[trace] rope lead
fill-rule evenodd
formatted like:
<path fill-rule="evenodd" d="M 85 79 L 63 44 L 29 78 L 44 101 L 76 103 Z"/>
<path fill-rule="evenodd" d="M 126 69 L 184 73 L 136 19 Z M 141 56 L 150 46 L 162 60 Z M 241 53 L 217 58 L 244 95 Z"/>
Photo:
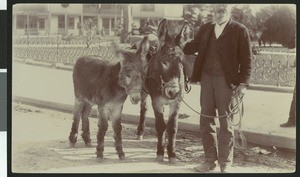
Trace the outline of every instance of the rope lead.
<path fill-rule="evenodd" d="M 244 114 L 244 110 L 243 99 L 244 94 L 239 92 L 236 90 L 234 90 L 233 93 L 230 104 L 229 105 L 229 113 L 228 113 L 224 115 L 216 116 L 206 115 L 199 112 L 194 109 L 188 104 L 183 100 L 182 101 L 192 110 L 203 117 L 208 118 L 228 118 L 229 120 L 229 122 L 232 126 L 237 127 L 237 131 L 235 132 L 234 139 L 234 144 L 236 148 L 246 148 L 247 146 L 247 142 L 242 130 L 241 131 L 242 119 Z M 238 114 L 238 119 L 237 123 L 234 123 L 233 121 L 234 115 L 235 115 Z"/>

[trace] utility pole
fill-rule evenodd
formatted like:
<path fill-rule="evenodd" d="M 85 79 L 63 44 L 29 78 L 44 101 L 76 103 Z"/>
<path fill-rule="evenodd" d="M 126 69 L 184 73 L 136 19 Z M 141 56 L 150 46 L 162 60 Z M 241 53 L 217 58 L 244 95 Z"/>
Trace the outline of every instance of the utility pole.
<path fill-rule="evenodd" d="M 121 35 L 121 43 L 125 43 L 128 37 L 128 36 L 132 29 L 131 24 L 132 19 L 131 14 L 131 5 L 129 4 L 123 4 L 122 6 L 123 12 L 123 16 L 120 18 L 123 18 L 123 27 Z"/>

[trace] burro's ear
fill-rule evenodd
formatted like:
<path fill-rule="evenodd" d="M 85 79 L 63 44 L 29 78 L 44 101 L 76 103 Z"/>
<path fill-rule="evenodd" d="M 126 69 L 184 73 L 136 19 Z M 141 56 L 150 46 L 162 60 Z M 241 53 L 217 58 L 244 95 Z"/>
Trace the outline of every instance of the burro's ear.
<path fill-rule="evenodd" d="M 158 31 L 157 31 L 159 42 L 160 40 L 160 46 L 162 46 L 168 39 L 169 38 L 170 38 L 168 34 L 167 21 L 166 19 L 163 19 L 160 23 L 158 27 Z"/>
<path fill-rule="evenodd" d="M 183 24 L 182 28 L 180 32 L 176 37 L 175 39 L 177 44 L 182 48 L 185 44 L 190 39 L 189 35 L 190 37 L 191 30 L 187 21 L 185 20 Z"/>
<path fill-rule="evenodd" d="M 132 45 L 130 49 L 138 49 L 138 45 L 139 46 L 141 41 L 138 41 L 136 42 Z"/>
<path fill-rule="evenodd" d="M 114 52 L 114 54 L 118 55 L 122 53 L 122 49 L 120 48 L 119 44 L 114 41 L 112 41 L 111 45 L 113 46 L 111 46 Z"/>
<path fill-rule="evenodd" d="M 175 56 L 179 57 L 181 61 L 183 60 L 184 56 L 183 51 L 182 53 L 182 48 L 178 47 L 180 46 L 175 46 L 174 50 L 175 54 Z"/>
<path fill-rule="evenodd" d="M 140 41 L 138 49 L 137 54 L 140 55 L 141 61 L 142 59 L 143 66 L 145 66 L 147 62 L 147 60 L 146 56 L 149 51 L 149 49 L 150 45 L 148 36 L 145 36 L 141 42 Z"/>
<path fill-rule="evenodd" d="M 122 54 L 126 53 L 126 50 L 120 47 L 120 46 L 117 42 L 113 41 L 111 44 L 112 50 L 112 52 L 116 58 L 116 59 L 121 60 L 125 59 L 124 58 L 124 55 Z"/>
<path fill-rule="evenodd" d="M 139 44 L 139 49 L 138 49 L 142 55 L 146 55 L 148 53 L 150 44 L 149 45 L 149 40 L 148 36 L 145 36 L 141 42 Z"/>

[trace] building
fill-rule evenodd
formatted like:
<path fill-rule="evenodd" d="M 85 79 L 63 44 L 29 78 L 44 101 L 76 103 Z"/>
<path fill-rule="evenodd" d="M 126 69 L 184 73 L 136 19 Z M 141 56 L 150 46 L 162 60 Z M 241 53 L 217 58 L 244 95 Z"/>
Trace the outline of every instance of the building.
<path fill-rule="evenodd" d="M 104 35 L 114 35 L 123 20 L 123 5 L 119 4 L 16 4 L 13 8 L 13 35 L 77 35 L 81 34 L 81 24 L 85 19 L 92 18 L 96 24 L 97 28 L 97 33 Z M 129 7 L 130 18 L 129 22 L 133 25 L 142 26 L 146 21 L 150 21 L 155 27 L 162 18 L 166 18 L 170 20 L 182 20 L 183 9 L 183 5 L 161 4 L 131 4 Z"/>
<path fill-rule="evenodd" d="M 162 18 L 165 18 L 171 21 L 174 21 L 183 20 L 182 16 L 183 14 L 183 5 L 179 4 L 133 4 L 131 5 L 132 17 L 132 21 L 134 25 L 138 27 L 142 26 L 147 22 L 148 22 L 153 26 L 157 26 Z"/>
<path fill-rule="evenodd" d="M 102 33 L 104 35 L 113 35 L 114 33 L 116 21 L 121 20 L 121 9 L 120 5 L 110 4 L 98 5 L 100 4 L 18 4 L 13 7 L 13 34 L 18 35 L 64 35 L 68 34 L 79 35 L 81 31 L 81 24 L 85 19 L 92 18 L 97 25 L 98 29 L 98 33 Z"/>

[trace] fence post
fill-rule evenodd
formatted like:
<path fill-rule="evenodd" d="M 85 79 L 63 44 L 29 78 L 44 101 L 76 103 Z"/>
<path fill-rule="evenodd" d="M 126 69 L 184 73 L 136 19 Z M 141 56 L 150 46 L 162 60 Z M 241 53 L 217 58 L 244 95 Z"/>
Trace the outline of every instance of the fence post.
<path fill-rule="evenodd" d="M 59 36 L 58 34 L 57 37 L 57 42 L 56 55 L 56 63 L 58 60 L 58 51 L 59 49 L 58 50 L 59 46 L 59 40 L 58 42 L 59 38 L 58 40 Z"/>
<path fill-rule="evenodd" d="M 26 45 L 26 56 L 28 59 L 29 53 L 29 35 L 27 32 Z"/>

